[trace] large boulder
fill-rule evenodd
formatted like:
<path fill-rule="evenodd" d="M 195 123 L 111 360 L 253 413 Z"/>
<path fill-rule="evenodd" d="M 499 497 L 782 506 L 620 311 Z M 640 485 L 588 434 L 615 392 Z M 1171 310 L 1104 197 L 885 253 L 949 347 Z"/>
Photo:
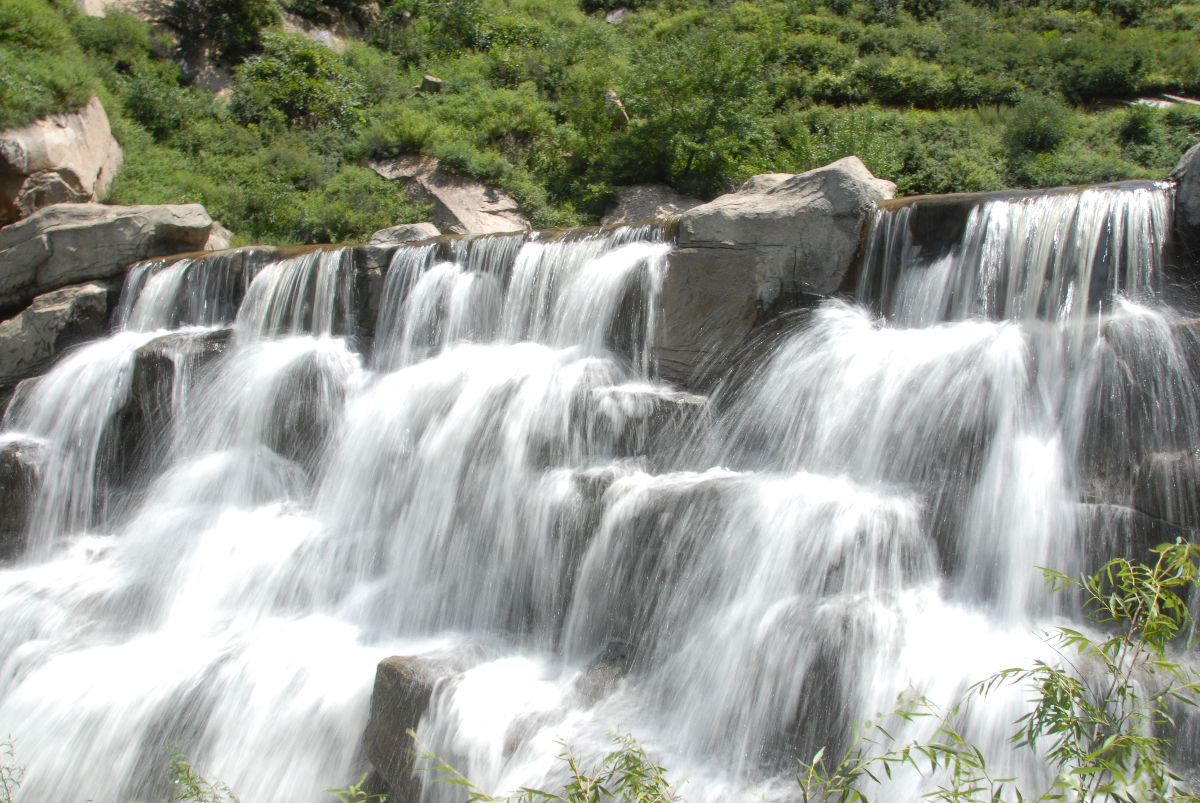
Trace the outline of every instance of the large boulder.
<path fill-rule="evenodd" d="M 1200 257 L 1200 142 L 1188 149 L 1168 178 L 1176 182 L 1175 213 L 1174 221 L 1176 233 L 1184 249 L 1195 257 Z"/>
<path fill-rule="evenodd" d="M 615 189 L 617 204 L 601 220 L 602 225 L 624 224 L 657 219 L 676 217 L 702 204 L 700 200 L 682 195 L 667 185 L 655 184 L 640 184 L 619 187 Z"/>
<path fill-rule="evenodd" d="M 66 114 L 55 114 L 24 127 L 3 132 L 0 136 L 0 223 L 27 217 L 38 209 L 57 203 L 77 203 L 100 200 L 106 195 L 122 161 L 122 150 L 111 134 L 108 118 L 100 101 L 94 96 L 80 111 Z"/>
<path fill-rule="evenodd" d="M 202 249 L 209 236 L 213 221 L 200 204 L 120 207 L 95 204 L 60 204 L 39 211 L 29 217 L 0 230 L 0 312 L 21 308 L 38 294 L 71 284 L 119 276 L 133 262 L 152 257 Z"/>
<path fill-rule="evenodd" d="M 863 225 L 875 204 L 895 196 L 895 184 L 875 178 L 857 157 L 852 156 L 800 175 L 770 174 L 753 177 L 737 191 L 687 211 L 681 218 L 677 249 L 670 253 L 662 290 L 662 308 L 654 349 L 661 375 L 678 383 L 695 379 L 701 365 L 718 370 L 756 325 L 775 313 L 799 304 L 801 298 L 828 295 L 839 290 L 855 261 Z"/>
<path fill-rule="evenodd" d="M 31 305 L 13 318 L 0 322 L 0 385 L 8 385 L 35 373 L 70 346 L 104 334 L 107 330 L 108 304 L 108 288 L 95 282 L 61 288 L 36 297 Z"/>

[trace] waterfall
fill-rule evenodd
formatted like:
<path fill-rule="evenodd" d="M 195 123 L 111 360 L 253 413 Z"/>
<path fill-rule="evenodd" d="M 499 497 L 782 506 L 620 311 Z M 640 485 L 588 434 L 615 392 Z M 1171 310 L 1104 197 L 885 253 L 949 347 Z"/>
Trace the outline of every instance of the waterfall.
<path fill-rule="evenodd" d="M 0 442 L 28 444 L 40 477 L 20 557 L 0 570 L 0 733 L 11 733 L 27 774 L 20 801 L 161 798 L 168 748 L 250 801 L 316 800 L 362 775 L 361 741 L 376 663 L 390 655 L 418 656 L 447 667 L 417 728 L 420 740 L 490 793 L 561 783 L 560 739 L 587 765 L 610 751 L 614 732 L 635 735 L 696 803 L 746 797 L 794 799 L 796 759 L 846 744 L 853 726 L 887 710 L 910 687 L 949 710 L 971 682 L 1051 654 L 1037 634 L 1077 612 L 1076 600 L 1047 592 L 1036 566 L 1076 573 L 1144 545 L 1143 520 L 1194 522 L 1195 501 L 1164 480 L 1200 442 L 1194 328 L 1159 299 L 1170 190 L 1150 185 L 960 199 L 952 213 L 895 203 L 872 218 L 856 298 L 828 301 L 782 320 L 705 399 L 658 378 L 653 348 L 670 239 L 659 226 L 466 238 L 398 247 L 370 300 L 352 249 L 150 261 L 130 270 L 114 336 L 73 353 L 12 403 Z M 1045 781 L 1033 758 L 1007 743 L 1027 693 L 1009 688 L 960 713 L 961 730 L 990 756 L 996 774 Z M 918 798 L 930 781 L 898 772 L 882 799 Z M 425 803 L 453 803 L 455 788 L 425 783 Z M 902 741 L 930 733 L 920 720 L 892 731 Z M 363 310 L 375 308 L 374 337 L 363 337 Z"/>

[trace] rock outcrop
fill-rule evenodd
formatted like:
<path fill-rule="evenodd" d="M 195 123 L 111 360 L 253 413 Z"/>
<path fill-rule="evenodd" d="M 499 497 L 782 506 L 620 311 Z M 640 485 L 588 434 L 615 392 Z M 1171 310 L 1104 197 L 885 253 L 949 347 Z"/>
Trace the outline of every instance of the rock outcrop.
<path fill-rule="evenodd" d="M 0 223 L 27 217 L 39 209 L 58 203 L 79 203 L 100 200 L 106 195 L 122 161 L 122 150 L 112 135 L 107 115 L 99 100 L 94 97 L 79 112 L 52 115 L 22 128 L 8 130 L 0 134 Z"/>
<path fill-rule="evenodd" d="M 406 180 L 406 191 L 414 199 L 433 204 L 433 221 L 441 230 L 456 234 L 474 234 L 497 233 L 531 230 L 530 223 L 519 210 L 519 205 L 510 195 L 440 166 L 436 159 L 419 156 L 406 156 L 395 159 L 373 162 L 369 165 L 380 176 L 389 180 Z"/>
<path fill-rule="evenodd" d="M 369 239 L 369 245 L 396 245 L 424 240 L 440 236 L 440 232 L 434 224 L 426 222 L 421 223 L 405 224 L 394 226 L 374 232 Z"/>
<path fill-rule="evenodd" d="M 680 382 L 692 380 L 708 359 L 707 368 L 720 368 L 756 324 L 809 295 L 825 296 L 839 290 L 854 262 L 864 222 L 874 205 L 895 195 L 895 184 L 875 178 L 856 156 L 799 175 L 770 174 L 753 177 L 737 191 L 687 211 L 681 219 L 677 249 L 670 254 L 662 291 L 662 311 L 654 351 L 663 377 Z"/>
<path fill-rule="evenodd" d="M 17 309 L 29 303 L 36 295 L 71 284 L 116 277 L 134 262 L 151 257 L 202 249 L 209 236 L 213 222 L 200 204 L 122 207 L 93 204 L 60 204 L 39 211 L 27 218 L 0 230 L 0 312 Z"/>
<path fill-rule="evenodd" d="M 617 205 L 601 219 L 602 225 L 608 225 L 674 217 L 678 216 L 702 204 L 700 200 L 682 195 L 667 185 L 655 184 L 642 184 L 616 187 Z"/>
<path fill-rule="evenodd" d="M 1175 203 L 1175 224 L 1176 234 L 1185 250 L 1193 255 L 1200 256 L 1200 143 L 1196 143 L 1186 152 L 1169 176 L 1177 184 Z"/>
<path fill-rule="evenodd" d="M 11 319 L 0 322 L 0 385 L 6 385 L 35 373 L 70 346 L 101 335 L 107 331 L 109 289 L 101 284 L 89 283 L 61 288 L 38 296 L 30 306 Z"/>

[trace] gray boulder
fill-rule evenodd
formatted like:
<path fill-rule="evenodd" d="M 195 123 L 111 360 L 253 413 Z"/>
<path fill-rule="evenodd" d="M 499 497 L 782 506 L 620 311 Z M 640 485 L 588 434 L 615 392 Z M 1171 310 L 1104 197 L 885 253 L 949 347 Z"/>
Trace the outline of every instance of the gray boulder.
<path fill-rule="evenodd" d="M 1196 143 L 1186 152 L 1168 178 L 1176 182 L 1175 215 L 1174 222 L 1177 235 L 1182 242 L 1185 249 L 1200 256 L 1200 143 Z"/>
<path fill-rule="evenodd" d="M 96 201 L 106 195 L 122 161 L 122 151 L 111 133 L 108 118 L 100 101 L 94 96 L 79 112 L 56 114 L 20 128 L 7 130 L 0 135 L 0 223 L 29 216 L 38 209 L 57 203 Z"/>
<path fill-rule="evenodd" d="M 104 334 L 107 329 L 108 289 L 100 284 L 90 283 L 65 287 L 36 297 L 31 305 L 13 318 L 0 322 L 0 384 L 10 384 L 35 373 L 72 345 Z"/>
<path fill-rule="evenodd" d="M 440 236 L 440 232 L 434 224 L 426 222 L 403 224 L 391 227 L 374 232 L 369 239 L 369 245 L 396 245 L 424 240 Z"/>
<path fill-rule="evenodd" d="M 667 185 L 655 184 L 642 184 L 616 187 L 617 205 L 601 219 L 602 226 L 674 217 L 678 216 L 702 204 L 700 200 L 682 195 Z"/>
<path fill-rule="evenodd" d="M 28 303 L 34 296 L 66 285 L 117 276 L 134 262 L 152 257 L 202 249 L 208 239 L 213 222 L 200 204 L 120 207 L 95 204 L 60 204 L 43 209 L 27 218 L 0 230 L 0 311 L 16 309 Z"/>
<path fill-rule="evenodd" d="M 687 211 L 681 218 L 677 249 L 670 254 L 662 291 L 662 310 L 654 350 L 662 376 L 683 383 L 695 378 L 702 365 L 717 370 L 759 322 L 811 295 L 828 295 L 838 291 L 855 261 L 863 225 L 874 205 L 895 195 L 895 184 L 875 178 L 856 156 L 799 175 L 770 174 L 753 177 L 737 191 Z"/>

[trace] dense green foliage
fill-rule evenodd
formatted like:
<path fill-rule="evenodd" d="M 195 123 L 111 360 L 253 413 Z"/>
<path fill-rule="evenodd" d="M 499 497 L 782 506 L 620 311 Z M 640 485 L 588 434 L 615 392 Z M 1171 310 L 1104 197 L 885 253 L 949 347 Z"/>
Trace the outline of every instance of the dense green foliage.
<path fill-rule="evenodd" d="M 0 0 L 0 124 L 24 123 L 52 110 L 75 107 L 99 90 L 128 155 L 112 199 L 119 202 L 200 201 L 244 240 L 286 242 L 358 239 L 375 227 L 416 219 L 426 211 L 365 170 L 369 159 L 420 153 L 512 193 L 538 227 L 594 222 L 621 184 L 659 180 L 704 199 L 720 194 L 758 171 L 802 171 L 854 152 L 904 194 L 1040 186 L 1162 176 L 1200 134 L 1200 107 L 1148 108 L 1107 102 L 1160 92 L 1200 95 L 1200 4 L 1162 0 L 640 0 L 636 2 L 525 0 L 385 0 L 377 6 L 354 0 L 174 0 L 160 29 L 116 13 L 101 19 L 83 18 L 69 0 Z M 190 75 L 205 58 L 232 71 L 231 89 L 220 96 L 186 85 L 177 58 Z M 286 20 L 352 32 L 345 51 L 337 52 L 275 26 Z M 438 94 L 417 90 L 425 73 L 444 79 Z M 607 23 L 604 13 L 619 5 L 631 10 L 618 23 Z"/>

